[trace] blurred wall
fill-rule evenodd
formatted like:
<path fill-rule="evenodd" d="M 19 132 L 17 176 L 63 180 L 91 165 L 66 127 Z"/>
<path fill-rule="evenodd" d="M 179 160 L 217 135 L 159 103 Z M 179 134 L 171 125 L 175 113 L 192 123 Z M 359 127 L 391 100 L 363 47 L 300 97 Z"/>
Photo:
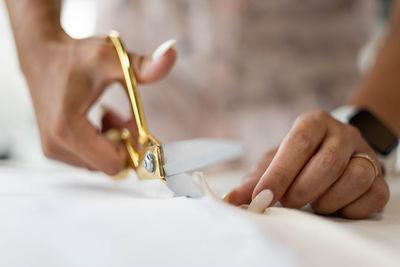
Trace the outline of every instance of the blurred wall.
<path fill-rule="evenodd" d="M 23 161 L 27 161 L 33 163 L 48 164 L 41 152 L 39 138 L 35 123 L 35 119 L 28 90 L 25 83 L 24 78 L 19 69 L 13 38 L 5 6 L 4 1 L 0 1 L 0 32 L 2 32 L 2 42 L 0 42 L 0 56 L 1 60 L 0 69 L 0 157 L 4 154 L 9 154 L 14 160 Z M 72 36 L 76 38 L 84 38 L 93 35 L 96 29 L 96 19 L 97 11 L 96 0 L 64 0 L 63 5 L 62 24 L 66 31 Z M 369 52 L 364 53 L 365 58 L 369 60 L 367 55 L 371 55 L 374 49 L 365 49 Z M 398 157 L 398 165 L 400 168 L 400 157 Z"/>

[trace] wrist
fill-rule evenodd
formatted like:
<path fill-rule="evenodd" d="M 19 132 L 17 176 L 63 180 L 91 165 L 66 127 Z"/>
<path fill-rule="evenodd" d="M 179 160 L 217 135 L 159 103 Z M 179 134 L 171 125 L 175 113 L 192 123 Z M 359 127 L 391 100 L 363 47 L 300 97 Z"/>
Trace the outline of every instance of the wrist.
<path fill-rule="evenodd" d="M 383 156 L 387 156 L 393 152 L 397 146 L 398 142 L 398 138 L 392 130 L 383 122 L 366 108 L 358 106 L 341 106 L 330 113 L 336 119 L 344 123 L 350 124 L 357 128 L 363 136 L 369 145 L 378 153 Z"/>
<path fill-rule="evenodd" d="M 27 34 L 23 39 L 18 42 L 18 49 L 19 61 L 22 72 L 26 75 L 30 73 L 35 69 L 39 69 L 43 67 L 47 62 L 52 61 L 56 58 L 58 54 L 63 53 L 68 46 L 72 43 L 73 39 L 69 36 L 62 30 L 54 30 L 53 32 L 47 31 L 39 33 L 33 34 Z"/>

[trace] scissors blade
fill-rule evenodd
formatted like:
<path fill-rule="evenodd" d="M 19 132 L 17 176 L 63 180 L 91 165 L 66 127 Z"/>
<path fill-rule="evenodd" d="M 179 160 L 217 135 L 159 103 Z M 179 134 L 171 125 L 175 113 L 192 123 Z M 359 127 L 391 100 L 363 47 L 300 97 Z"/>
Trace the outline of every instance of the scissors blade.
<path fill-rule="evenodd" d="M 243 150 L 241 143 L 235 141 L 219 139 L 193 139 L 191 140 L 174 142 L 163 144 L 163 150 L 165 163 L 163 167 L 166 177 L 190 171 L 198 170 L 215 164 L 238 158 L 242 154 Z"/>
<path fill-rule="evenodd" d="M 174 192 L 177 196 L 182 196 L 194 198 L 200 197 L 204 195 L 204 193 L 200 186 L 195 183 L 190 175 L 186 173 L 179 173 L 181 174 L 172 175 L 165 178 L 166 179 L 166 183 L 169 189 Z"/>

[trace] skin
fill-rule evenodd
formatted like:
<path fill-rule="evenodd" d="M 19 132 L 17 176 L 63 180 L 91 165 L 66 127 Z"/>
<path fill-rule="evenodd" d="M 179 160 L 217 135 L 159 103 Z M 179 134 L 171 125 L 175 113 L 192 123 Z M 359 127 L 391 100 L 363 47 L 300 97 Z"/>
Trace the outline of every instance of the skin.
<path fill-rule="evenodd" d="M 112 175 L 122 170 L 126 163 L 127 155 L 123 147 L 116 147 L 86 120 L 86 112 L 109 84 L 115 81 L 122 81 L 121 69 L 113 47 L 105 39 L 97 38 L 74 40 L 63 31 L 60 25 L 60 1 L 52 0 L 6 0 L 18 51 L 21 68 L 26 78 L 31 94 L 40 131 L 43 150 L 46 156 L 74 165 L 102 171 Z M 364 218 L 384 207 L 389 198 L 389 188 L 383 177 L 381 169 L 376 177 L 371 163 L 365 159 L 350 157 L 355 153 L 366 153 L 378 161 L 375 153 L 354 127 L 337 121 L 324 111 L 316 110 L 300 115 L 278 148 L 265 154 L 254 170 L 248 174 L 242 185 L 231 192 L 227 199 L 234 205 L 248 204 L 260 192 L 265 189 L 270 189 L 274 195 L 273 205 L 278 201 L 284 206 L 298 209 L 309 203 L 316 213 L 323 214 L 339 214 L 347 218 L 357 219 Z M 400 82 L 400 26 L 400 5 L 397 1 L 393 12 L 391 29 L 377 58 L 375 65 L 356 89 L 347 104 L 366 107 L 400 137 L 400 91 L 397 87 Z M 172 67 L 176 58 L 176 51 L 172 49 L 154 63 L 146 55 L 130 54 L 139 83 L 149 83 L 157 81 L 165 76 Z M 135 130 L 132 121 L 125 122 L 115 113 L 107 112 L 103 119 L 103 130 L 115 127 L 129 127 L 134 134 Z"/>
<path fill-rule="evenodd" d="M 234 205 L 248 204 L 260 192 L 265 189 L 270 189 L 274 194 L 273 206 L 278 200 L 284 207 L 295 208 L 301 208 L 309 202 L 315 212 L 325 215 L 337 213 L 345 217 L 355 219 L 364 218 L 373 213 L 382 209 L 389 199 L 389 189 L 380 169 L 379 175 L 375 178 L 375 170 L 369 161 L 359 158 L 350 158 L 355 153 L 365 153 L 377 160 L 375 152 L 369 146 L 355 127 L 341 123 L 332 118 L 329 113 L 322 111 L 309 111 L 298 118 L 278 149 L 267 154 L 252 173 L 248 175 L 243 184 L 229 195 L 229 201 Z"/>
<path fill-rule="evenodd" d="M 227 198 L 229 202 L 235 205 L 248 204 L 260 192 L 265 189 L 270 189 L 274 194 L 272 205 L 279 201 L 283 206 L 293 208 L 300 208 L 309 203 L 316 213 L 327 215 L 336 214 L 353 219 L 361 219 L 383 209 L 389 199 L 390 192 L 381 170 L 376 178 L 373 167 L 367 160 L 358 158 L 351 158 L 352 153 L 366 153 L 379 162 L 373 150 L 362 137 L 358 130 L 349 125 L 338 122 L 330 114 L 323 111 L 318 110 L 302 114 L 295 122 L 292 128 L 277 149 L 266 154 L 254 171 L 248 174 L 242 185 L 232 191 Z M 376 59 L 375 63 L 358 87 L 354 91 L 347 104 L 366 108 L 374 114 L 398 136 L 400 136 L 400 90 L 398 86 L 400 82 L 400 78 L 398 74 L 400 70 L 400 2 L 397 1 L 393 9 L 389 32 Z"/>
<path fill-rule="evenodd" d="M 123 76 L 118 58 L 113 45 L 104 38 L 91 38 L 80 40 L 72 39 L 62 29 L 60 23 L 60 11 L 61 1 L 49 0 L 10 0 L 6 2 L 15 38 L 21 68 L 26 78 L 30 91 L 35 111 L 40 133 L 43 152 L 47 157 L 65 162 L 77 166 L 100 171 L 110 175 L 115 175 L 123 169 L 127 161 L 127 153 L 123 146 L 114 146 L 101 132 L 94 128 L 86 118 L 86 114 L 92 105 L 109 85 L 116 81 L 123 82 Z M 176 51 L 171 49 L 155 62 L 152 62 L 151 57 L 133 53 L 129 54 L 132 63 L 139 83 L 151 83 L 159 80 L 168 74 L 176 59 Z M 103 131 L 110 127 L 120 127 L 127 126 L 135 131 L 132 122 L 124 122 L 115 114 L 105 114 L 103 121 Z"/>

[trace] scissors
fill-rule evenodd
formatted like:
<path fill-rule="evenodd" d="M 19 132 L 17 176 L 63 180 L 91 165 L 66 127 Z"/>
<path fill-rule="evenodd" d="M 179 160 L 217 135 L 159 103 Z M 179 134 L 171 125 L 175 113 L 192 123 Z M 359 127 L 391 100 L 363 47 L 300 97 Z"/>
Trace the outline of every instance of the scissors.
<path fill-rule="evenodd" d="M 127 129 L 120 130 L 120 139 L 124 144 L 129 155 L 129 167 L 133 169 L 140 180 L 159 179 L 167 185 L 170 190 L 174 192 L 176 196 L 199 197 L 203 196 L 203 190 L 193 181 L 191 176 L 187 172 L 198 170 L 209 166 L 238 158 L 242 153 L 242 146 L 239 142 L 220 139 L 196 139 L 167 143 L 162 143 L 148 132 L 137 85 L 136 77 L 127 53 L 117 31 L 111 31 L 108 36 L 115 48 L 121 65 L 125 81 L 125 88 L 128 95 L 138 131 L 138 137 L 134 140 L 130 133 Z"/>

